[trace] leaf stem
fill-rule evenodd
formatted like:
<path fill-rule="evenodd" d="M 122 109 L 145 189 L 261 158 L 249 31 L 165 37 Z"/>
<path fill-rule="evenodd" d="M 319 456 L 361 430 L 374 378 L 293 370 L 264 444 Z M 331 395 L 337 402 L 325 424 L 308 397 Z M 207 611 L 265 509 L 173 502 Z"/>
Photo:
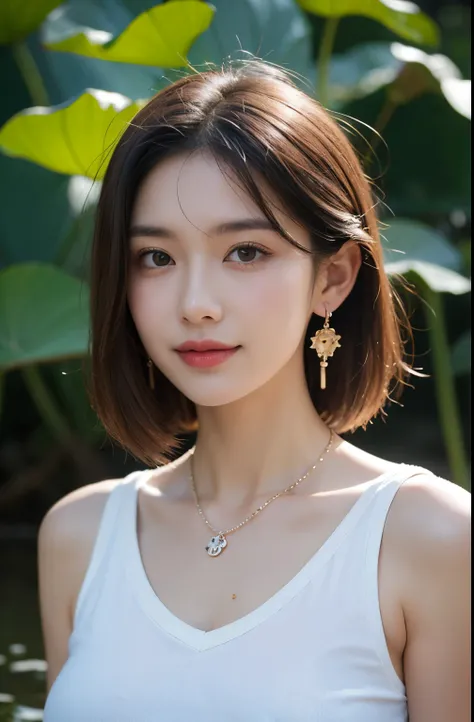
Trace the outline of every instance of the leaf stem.
<path fill-rule="evenodd" d="M 71 436 L 67 420 L 64 417 L 58 407 L 52 395 L 43 380 L 37 366 L 31 365 L 25 367 L 21 370 L 25 383 L 45 425 L 49 428 L 55 438 L 65 444 L 70 440 Z"/>
<path fill-rule="evenodd" d="M 427 313 L 429 324 L 430 343 L 433 355 L 434 379 L 441 426 L 446 446 L 448 458 L 454 481 L 459 485 L 465 488 L 469 486 L 468 464 L 463 442 L 463 436 L 461 422 L 456 397 L 456 392 L 453 372 L 451 366 L 451 356 L 446 331 L 445 321 L 441 294 L 432 290 L 426 283 L 422 283 L 423 296 L 431 308 L 424 307 Z"/>
<path fill-rule="evenodd" d="M 381 109 L 373 128 L 376 133 L 373 141 L 362 162 L 364 169 L 368 166 L 370 157 L 375 151 L 382 139 L 382 134 L 395 112 L 399 106 L 388 96 L 385 102 Z"/>
<path fill-rule="evenodd" d="M 69 229 L 60 242 L 59 247 L 53 261 L 56 266 L 64 267 L 72 250 L 76 244 L 81 225 L 84 221 L 85 210 L 81 210 L 73 220 Z"/>
<path fill-rule="evenodd" d="M 50 106 L 48 94 L 43 79 L 32 54 L 29 49 L 26 41 L 20 41 L 11 46 L 13 56 L 18 67 L 23 80 L 29 92 L 32 102 L 37 106 Z"/>
<path fill-rule="evenodd" d="M 325 21 L 318 57 L 318 100 L 323 106 L 327 107 L 329 103 L 328 84 L 329 86 L 329 71 L 330 61 L 334 45 L 337 29 L 340 21 L 340 17 L 330 17 Z"/>

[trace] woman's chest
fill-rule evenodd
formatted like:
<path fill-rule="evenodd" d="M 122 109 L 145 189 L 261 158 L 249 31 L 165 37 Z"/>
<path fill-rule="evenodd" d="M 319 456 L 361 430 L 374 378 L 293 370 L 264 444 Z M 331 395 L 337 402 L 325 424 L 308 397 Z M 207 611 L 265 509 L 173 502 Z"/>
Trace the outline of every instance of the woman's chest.
<path fill-rule="evenodd" d="M 225 546 L 219 554 L 213 555 L 206 549 L 214 544 L 215 532 L 206 525 L 193 507 L 160 509 L 151 514 L 144 508 L 138 534 L 141 562 L 154 593 L 173 614 L 193 627 L 207 631 L 230 624 L 261 606 L 296 578 L 310 561 L 315 559 L 347 511 L 344 505 L 332 509 L 333 513 L 328 515 L 331 505 L 327 504 L 308 510 L 299 499 L 285 499 L 285 503 L 267 509 L 260 515 L 233 533 L 225 534 Z M 232 519 L 228 517 L 229 526 L 223 525 L 222 530 L 232 527 Z"/>
<path fill-rule="evenodd" d="M 367 575 L 364 544 L 358 524 L 364 525 L 364 517 L 348 524 L 357 496 L 342 496 L 317 499 L 285 499 L 286 503 L 268 509 L 236 532 L 227 536 L 227 545 L 219 556 L 209 556 L 206 548 L 213 533 L 203 522 L 194 508 L 167 508 L 151 514 L 145 505 L 138 534 L 141 561 L 152 591 L 172 616 L 192 629 L 208 632 L 224 628 L 252 615 L 263 620 L 272 609 L 281 608 L 309 583 L 313 591 L 313 614 L 332 615 L 336 606 L 343 612 L 348 598 L 356 596 L 362 599 L 373 590 L 364 587 L 373 581 Z M 383 548 L 378 577 L 375 581 L 385 641 L 391 661 L 398 675 L 402 679 L 402 657 L 405 640 L 405 629 L 394 576 L 391 572 L 394 563 L 391 549 Z M 318 619 L 318 624 L 330 623 L 330 619 Z M 345 564 L 345 554 L 350 556 Z"/>
<path fill-rule="evenodd" d="M 108 658 L 102 645 L 99 665 L 94 663 L 93 648 L 86 640 L 69 659 L 53 687 L 46 707 L 45 722 L 82 722 L 87 719 L 105 722 L 181 722 L 191 719 L 195 722 L 340 722 L 405 722 L 406 704 L 402 694 L 396 695 L 376 679 L 367 685 L 366 671 L 359 666 L 352 669 L 337 667 L 332 657 L 322 664 L 314 640 L 301 642 L 282 635 L 264 635 L 223 646 L 205 653 L 193 654 L 188 650 L 173 651 L 148 629 L 146 638 L 136 639 L 126 655 L 127 636 L 117 639 L 115 654 Z M 139 641 L 140 656 L 131 656 Z"/>

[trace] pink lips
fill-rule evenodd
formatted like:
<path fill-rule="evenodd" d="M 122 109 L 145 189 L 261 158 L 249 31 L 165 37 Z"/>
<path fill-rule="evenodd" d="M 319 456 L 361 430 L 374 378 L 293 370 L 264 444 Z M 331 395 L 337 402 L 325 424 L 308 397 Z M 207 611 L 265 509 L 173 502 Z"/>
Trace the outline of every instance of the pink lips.
<path fill-rule="evenodd" d="M 216 341 L 210 340 L 204 340 L 202 341 L 187 341 L 176 349 L 180 357 L 187 365 L 198 368 L 209 368 L 220 364 L 235 354 L 239 347 L 230 347 Z"/>

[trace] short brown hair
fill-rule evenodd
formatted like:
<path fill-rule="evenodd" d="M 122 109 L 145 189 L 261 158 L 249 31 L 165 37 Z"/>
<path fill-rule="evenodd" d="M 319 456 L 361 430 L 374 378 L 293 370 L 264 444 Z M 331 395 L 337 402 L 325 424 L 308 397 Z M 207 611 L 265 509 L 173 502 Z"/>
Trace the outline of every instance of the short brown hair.
<path fill-rule="evenodd" d="M 402 387 L 404 375 L 413 370 L 405 363 L 401 326 L 411 330 L 403 306 L 384 269 L 382 251 L 371 185 L 345 132 L 327 110 L 296 87 L 288 74 L 258 60 L 184 76 L 154 96 L 127 126 L 113 152 L 103 182 L 97 212 L 92 254 L 91 294 L 92 370 L 90 391 L 93 404 L 108 433 L 134 455 L 149 464 L 164 461 L 176 445 L 177 435 L 197 429 L 195 406 L 157 368 L 155 389 L 152 393 L 147 382 L 146 354 L 129 311 L 126 294 L 129 262 L 129 233 L 133 204 L 140 185 L 153 167 L 172 153 L 201 149 L 208 151 L 237 178 L 275 228 L 289 242 L 298 245 L 278 223 L 257 179 L 263 177 L 293 219 L 309 230 L 315 263 L 336 253 L 349 239 L 359 244 L 363 258 L 354 287 L 333 318 L 343 346 L 330 361 L 332 382 L 325 392 L 319 388 L 319 360 L 308 339 L 321 327 L 321 319 L 313 314 L 306 331 L 305 372 L 310 395 L 321 419 L 338 433 L 357 430 L 382 411 L 387 399 Z"/>

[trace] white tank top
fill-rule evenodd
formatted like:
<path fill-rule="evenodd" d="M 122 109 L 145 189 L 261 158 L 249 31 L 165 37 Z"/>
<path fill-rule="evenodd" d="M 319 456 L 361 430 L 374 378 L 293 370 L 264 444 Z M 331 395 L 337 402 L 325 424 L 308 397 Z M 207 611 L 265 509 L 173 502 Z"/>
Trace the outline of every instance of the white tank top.
<path fill-rule="evenodd" d="M 286 585 L 258 608 L 234 622 L 208 632 L 193 628 L 170 612 L 152 590 L 143 566 L 136 533 L 137 489 L 146 481 L 149 471 L 133 472 L 114 488 L 106 503 L 91 558 L 77 601 L 73 630 L 69 642 L 69 657 L 50 690 L 44 712 L 44 722 L 407 722 L 406 691 L 391 663 L 383 629 L 378 596 L 378 558 L 387 512 L 400 485 L 408 478 L 427 469 L 407 464 L 400 464 L 371 482 L 327 541 Z"/>

